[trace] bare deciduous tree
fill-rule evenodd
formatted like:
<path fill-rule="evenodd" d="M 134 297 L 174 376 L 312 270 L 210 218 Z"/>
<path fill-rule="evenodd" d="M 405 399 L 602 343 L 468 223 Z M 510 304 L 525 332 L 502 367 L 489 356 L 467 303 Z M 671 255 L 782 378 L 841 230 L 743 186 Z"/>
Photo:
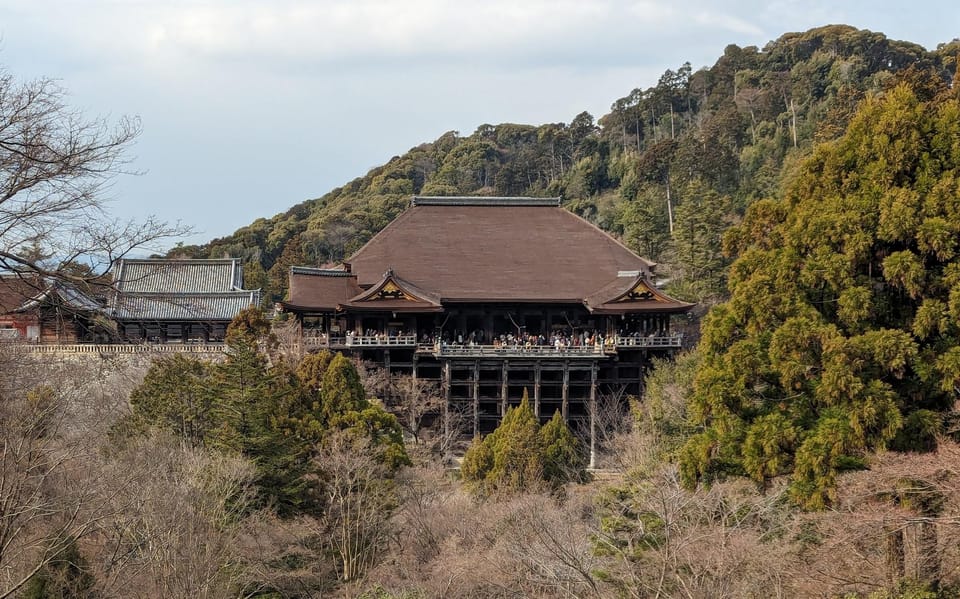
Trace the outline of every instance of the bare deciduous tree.
<path fill-rule="evenodd" d="M 30 362 L 26 356 L 11 348 L 0 348 L 0 411 L 0 598 L 11 596 L 73 543 L 89 534 L 109 512 L 101 503 L 100 487 L 95 476 L 88 476 L 97 453 L 96 440 L 80 427 L 70 426 L 67 402 L 73 387 L 57 380 L 54 369 Z"/>
<path fill-rule="evenodd" d="M 402 374 L 392 376 L 392 392 L 387 406 L 390 411 L 395 414 L 404 430 L 413 437 L 415 443 L 420 443 L 420 436 L 424 421 L 427 416 L 440 414 L 444 401 L 435 382 Z"/>
<path fill-rule="evenodd" d="M 45 79 L 21 82 L 0 68 L 0 270 L 33 273 L 78 283 L 104 285 L 101 276 L 114 262 L 136 248 L 141 248 L 187 231 L 149 219 L 141 223 L 117 221 L 107 213 L 104 194 L 116 175 L 128 173 L 125 153 L 141 130 L 137 119 L 125 118 L 113 125 L 102 119 L 90 119 L 65 104 L 66 92 L 54 81 Z"/>
<path fill-rule="evenodd" d="M 391 390 L 391 376 L 388 370 L 377 366 L 372 362 L 359 359 L 355 359 L 354 364 L 361 382 L 368 397 L 373 398 L 377 398 L 382 400 L 386 399 Z"/>
<path fill-rule="evenodd" d="M 592 448 L 595 449 L 594 461 L 598 468 L 624 467 L 624 464 L 618 462 L 621 439 L 631 430 L 631 418 L 628 411 L 629 397 L 623 386 L 597 393 L 595 404 L 587 404 L 587 412 L 593 423 L 592 427 L 595 436 Z M 590 430 L 581 431 L 581 440 L 587 447 L 591 447 L 589 435 Z"/>
<path fill-rule="evenodd" d="M 157 435 L 132 440 L 106 462 L 102 474 L 106 482 L 103 502 L 110 507 L 110 516 L 91 538 L 100 547 L 95 555 L 96 577 L 100 594 L 106 597 L 161 597 L 183 598 L 228 596 L 246 578 L 237 541 L 249 526 L 247 515 L 254 493 L 254 466 L 240 457 L 218 454 L 187 446 L 170 437 Z M 125 479 L 128 484 L 116 486 L 109 483 Z"/>
<path fill-rule="evenodd" d="M 392 508 L 396 503 L 395 489 L 387 466 L 367 441 L 346 431 L 329 435 L 324 441 L 321 457 L 317 458 L 326 508 L 321 528 L 317 530 L 321 538 L 325 538 L 338 558 L 340 577 L 343 582 L 353 582 L 362 576 L 372 565 L 384 547 L 390 535 L 390 519 Z"/>

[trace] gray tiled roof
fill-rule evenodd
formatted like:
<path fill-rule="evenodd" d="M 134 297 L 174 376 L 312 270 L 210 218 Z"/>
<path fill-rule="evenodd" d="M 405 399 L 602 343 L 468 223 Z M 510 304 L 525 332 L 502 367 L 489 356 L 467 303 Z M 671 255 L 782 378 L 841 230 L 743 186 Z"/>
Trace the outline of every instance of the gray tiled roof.
<path fill-rule="evenodd" d="M 116 269 L 116 287 L 122 293 L 215 293 L 237 290 L 243 288 L 242 265 L 238 259 L 201 260 L 166 260 L 144 259 L 142 260 L 120 260 Z"/>
<path fill-rule="evenodd" d="M 163 295 L 159 294 L 125 295 L 118 300 L 113 310 L 113 316 L 120 320 L 181 321 L 229 321 L 241 311 L 259 303 L 259 291 L 245 291 L 239 292 Z"/>
<path fill-rule="evenodd" d="M 188 260 L 140 259 L 120 261 L 115 269 L 116 293 L 111 302 L 111 314 L 119 320 L 164 321 L 228 321 L 251 305 L 260 305 L 260 290 L 243 290 L 242 264 L 239 259 Z"/>
<path fill-rule="evenodd" d="M 103 306 L 98 302 L 71 286 L 61 282 L 57 282 L 52 284 L 50 288 L 31 300 L 24 308 L 31 308 L 35 304 L 46 300 L 57 294 L 63 305 L 73 310 L 94 312 L 102 310 Z"/>

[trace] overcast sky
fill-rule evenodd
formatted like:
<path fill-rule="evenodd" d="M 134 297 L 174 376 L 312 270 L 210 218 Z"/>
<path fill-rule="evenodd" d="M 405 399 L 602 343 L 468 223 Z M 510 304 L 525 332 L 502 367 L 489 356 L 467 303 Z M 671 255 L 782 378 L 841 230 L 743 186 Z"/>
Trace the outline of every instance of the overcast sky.
<path fill-rule="evenodd" d="M 124 219 L 152 216 L 193 226 L 197 233 L 184 241 L 203 242 L 323 194 L 416 145 L 454 129 L 467 136 L 481 124 L 567 122 L 584 109 L 598 118 L 631 89 L 653 86 L 663 71 L 690 61 L 695 69 L 713 64 L 728 44 L 761 46 L 785 33 L 833 23 L 845 23 L 931 48 L 960 36 L 960 11 L 955 2 L 804 0 L 717 2 L 706 0 L 272 0 L 0 0 L 0 63 L 17 78 L 55 77 L 70 93 L 69 102 L 92 116 L 138 116 L 144 129 L 132 151 L 140 176 L 120 178 L 111 190 L 113 214 Z"/>

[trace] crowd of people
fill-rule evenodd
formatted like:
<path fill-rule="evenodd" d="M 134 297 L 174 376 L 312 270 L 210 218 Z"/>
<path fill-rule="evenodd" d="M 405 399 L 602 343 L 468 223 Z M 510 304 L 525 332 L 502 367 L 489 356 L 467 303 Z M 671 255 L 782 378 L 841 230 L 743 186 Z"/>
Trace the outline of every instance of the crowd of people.
<path fill-rule="evenodd" d="M 407 336 L 415 338 L 419 344 L 439 347 L 452 346 L 470 347 L 481 346 L 492 346 L 496 348 L 531 349 L 551 348 L 560 351 L 572 348 L 601 348 L 614 345 L 618 338 L 636 341 L 648 337 L 662 336 L 668 333 L 662 331 L 644 332 L 621 329 L 616 336 L 593 330 L 556 329 L 550 332 L 529 333 L 523 330 L 499 333 L 489 333 L 480 329 L 468 332 L 460 331 L 444 331 L 439 334 L 424 332 L 418 337 L 413 331 L 397 330 L 384 331 L 369 328 L 359 332 L 351 331 L 346 333 L 347 337 L 366 337 L 387 342 L 396 338 Z M 317 329 L 304 330 L 304 336 L 327 337 Z"/>
<path fill-rule="evenodd" d="M 616 336 L 593 330 L 558 329 L 547 333 L 529 333 L 522 330 L 516 333 L 512 332 L 490 334 L 482 330 L 477 330 L 466 333 L 458 331 L 442 333 L 439 337 L 426 333 L 422 335 L 420 340 L 422 344 L 465 346 L 469 347 L 476 346 L 491 345 L 495 348 L 512 348 L 517 349 L 552 348 L 559 352 L 572 348 L 600 348 L 615 345 L 617 336 L 637 339 L 664 333 L 643 334 L 638 331 L 620 330 Z"/>

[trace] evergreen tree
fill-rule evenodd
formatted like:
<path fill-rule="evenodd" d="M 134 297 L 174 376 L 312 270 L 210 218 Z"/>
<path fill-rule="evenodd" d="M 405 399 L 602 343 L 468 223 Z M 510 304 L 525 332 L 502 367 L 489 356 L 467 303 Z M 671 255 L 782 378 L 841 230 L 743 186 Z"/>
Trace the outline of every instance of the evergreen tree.
<path fill-rule="evenodd" d="M 721 240 L 723 232 L 727 225 L 726 216 L 732 212 L 729 198 L 723 198 L 699 181 L 687 186 L 682 195 L 686 198 L 677 207 L 675 213 L 676 222 L 672 241 L 673 255 L 671 271 L 671 292 L 702 302 L 707 297 L 720 295 L 724 291 L 726 270 L 728 260 L 723 256 Z"/>
<path fill-rule="evenodd" d="M 531 407 L 525 390 L 520 404 L 515 407 L 509 407 L 497 429 L 485 440 L 490 443 L 493 456 L 493 464 L 484 482 L 493 488 L 509 491 L 521 491 L 531 488 L 544 479 L 544 458 L 539 425 Z"/>
<path fill-rule="evenodd" d="M 491 444 L 484 441 L 486 440 L 477 434 L 472 441 L 470 446 L 465 453 L 461 462 L 460 472 L 463 480 L 473 483 L 482 483 L 486 478 L 493 466 L 493 454 Z"/>
<path fill-rule="evenodd" d="M 367 404 L 364 389 L 356 369 L 349 359 L 338 353 L 330 361 L 321 378 L 320 393 L 321 402 L 320 413 L 325 422 L 331 423 L 339 416 L 348 412 L 362 410 Z"/>
<path fill-rule="evenodd" d="M 509 407 L 497 429 L 485 438 L 476 438 L 464 456 L 461 466 L 461 475 L 465 481 L 472 483 L 485 492 L 518 492 L 534 489 L 546 482 L 556 487 L 571 481 L 582 482 L 586 476 L 585 468 L 586 462 L 584 449 L 557 412 L 545 426 L 541 428 L 529 404 L 526 388 L 519 405 Z"/>
<path fill-rule="evenodd" d="M 339 352 L 331 359 L 321 378 L 319 419 L 329 428 L 345 431 L 359 440 L 363 439 L 373 451 L 379 452 L 380 458 L 394 470 L 411 462 L 403 444 L 402 428 L 394 415 L 390 414 L 379 404 L 368 400 L 354 364 Z M 309 373 L 314 367 L 308 364 L 302 370 Z"/>
<path fill-rule="evenodd" d="M 287 376 L 282 366 L 270 369 L 266 355 L 260 350 L 262 335 L 255 334 L 260 329 L 255 318 L 249 327 L 249 314 L 240 314 L 228 331 L 229 343 L 225 360 L 213 366 L 211 390 L 214 396 L 213 410 L 217 424 L 208 434 L 208 444 L 217 449 L 239 453 L 253 460 L 257 471 L 256 483 L 260 492 L 260 505 L 272 507 L 280 516 L 290 516 L 310 506 L 312 493 L 307 477 L 309 473 L 308 445 L 301 437 L 290 435 L 286 427 L 300 390 L 295 377 Z"/>
<path fill-rule="evenodd" d="M 210 363 L 190 357 L 177 354 L 156 360 L 151 366 L 142 383 L 130 393 L 130 404 L 135 416 L 132 424 L 138 428 L 144 425 L 156 426 L 172 432 L 196 447 L 203 444 L 213 424 L 213 397 L 207 382 L 212 370 Z"/>
<path fill-rule="evenodd" d="M 586 478 L 586 471 L 587 461 L 585 449 L 580 441 L 576 437 L 563 419 L 559 411 L 556 411 L 551 419 L 540 429 L 539 434 L 543 455 L 543 478 L 553 485 L 558 486 L 568 482 L 584 482 Z"/>
<path fill-rule="evenodd" d="M 764 201 L 752 204 L 743 222 L 725 237 L 726 247 L 739 256 L 730 273 L 731 300 L 710 312 L 703 326 L 702 356 L 689 411 L 703 431 L 686 443 L 680 464 L 688 484 L 724 473 L 746 474 L 761 483 L 778 474 L 792 474 L 794 498 L 806 507 L 820 508 L 833 500 L 837 472 L 862 465 L 865 452 L 894 444 L 906 418 L 914 428 L 930 430 L 932 415 L 951 408 L 960 384 L 960 244 L 960 206 L 957 202 L 960 177 L 960 105 L 948 89 L 924 101 L 905 84 L 862 103 L 843 138 L 818 147 L 787 190 L 784 203 Z M 929 449 L 933 435 L 927 432 L 923 444 Z"/>

